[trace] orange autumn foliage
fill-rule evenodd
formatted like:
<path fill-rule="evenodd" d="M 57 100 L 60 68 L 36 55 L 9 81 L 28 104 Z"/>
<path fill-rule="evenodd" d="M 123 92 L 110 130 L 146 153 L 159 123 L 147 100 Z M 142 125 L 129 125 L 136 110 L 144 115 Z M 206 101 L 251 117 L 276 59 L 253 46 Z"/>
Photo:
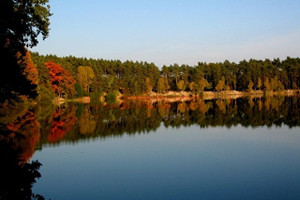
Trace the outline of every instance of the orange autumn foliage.
<path fill-rule="evenodd" d="M 61 94 L 62 90 L 62 88 L 60 87 L 62 79 L 62 73 L 63 69 L 60 65 L 53 62 L 54 61 L 50 61 L 46 63 L 45 62 L 46 67 L 49 71 L 50 79 L 52 87 L 53 92 L 59 95 Z"/>
<path fill-rule="evenodd" d="M 66 94 L 71 94 L 69 95 L 74 96 L 76 94 L 75 85 L 76 82 L 72 75 L 70 71 L 66 70 L 63 70 L 62 73 L 63 80 L 62 81 L 62 85 L 63 89 Z"/>
<path fill-rule="evenodd" d="M 36 67 L 33 63 L 31 55 L 29 51 L 26 51 L 26 53 L 23 57 L 22 55 L 19 51 L 17 54 L 17 58 L 19 59 L 19 62 L 18 62 L 21 67 L 23 67 L 23 75 L 32 83 L 30 84 L 37 85 L 38 83 L 38 72 Z"/>
<path fill-rule="evenodd" d="M 70 71 L 63 69 L 60 64 L 57 64 L 52 61 L 48 61 L 50 62 L 45 63 L 46 67 L 49 71 L 50 79 L 52 87 L 53 92 L 58 95 L 60 95 L 58 96 L 70 94 L 68 95 L 74 96 L 76 92 L 75 89 L 75 81 Z"/>

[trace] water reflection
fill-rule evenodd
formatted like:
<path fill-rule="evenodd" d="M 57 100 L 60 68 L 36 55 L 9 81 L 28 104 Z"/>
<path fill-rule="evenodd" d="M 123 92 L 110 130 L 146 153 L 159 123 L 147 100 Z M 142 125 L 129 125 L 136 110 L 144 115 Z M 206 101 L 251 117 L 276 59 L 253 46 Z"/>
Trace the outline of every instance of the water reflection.
<path fill-rule="evenodd" d="M 94 104 L 87 105 L 79 104 L 65 104 L 58 107 L 51 105 L 21 105 L 17 106 L 1 105 L 0 110 L 0 126 L 1 132 L 0 137 L 1 157 L 1 183 L 0 199 L 31 199 L 29 198 L 44 199 L 41 195 L 33 194 L 31 189 L 37 178 L 40 177 L 39 169 L 42 164 L 37 161 L 29 162 L 36 149 L 40 150 L 46 145 L 52 146 L 61 144 L 61 142 L 76 143 L 82 140 L 97 138 L 101 138 L 119 136 L 126 134 L 132 135 L 146 133 L 150 131 L 154 131 L 161 126 L 170 127 L 176 127 L 196 125 L 200 128 L 223 126 L 229 127 L 240 125 L 245 127 L 276 126 L 286 125 L 291 128 L 300 125 L 300 98 L 296 97 L 292 97 L 274 96 L 276 97 L 254 98 L 222 99 L 208 100 L 199 99 L 194 101 L 184 101 L 170 102 L 165 100 L 131 101 L 127 101 L 112 105 Z"/>
<path fill-rule="evenodd" d="M 33 194 L 32 189 L 33 185 L 36 181 L 36 179 L 41 177 L 39 170 L 41 164 L 37 161 L 28 162 L 34 153 L 36 144 L 40 140 L 39 129 L 39 123 L 32 109 L 24 109 L 24 107 L 18 107 L 17 110 L 11 110 L 11 115 L 7 116 L 2 116 L 0 125 L 1 129 L 0 140 L 0 178 L 0 199 L 13 199 L 11 200 L 20 199 L 44 199 L 44 197 L 38 194 Z"/>
<path fill-rule="evenodd" d="M 210 100 L 198 99 L 194 101 L 185 102 L 183 101 L 171 102 L 164 100 L 127 101 L 117 104 L 110 105 L 96 104 L 85 105 L 81 104 L 65 104 L 55 108 L 51 105 L 38 105 L 33 108 L 28 108 L 21 111 L 15 111 L 15 115 L 2 115 L 1 121 L 3 129 L 10 131 L 9 138 L 14 140 L 14 145 L 23 148 L 21 156 L 24 161 L 28 161 L 34 152 L 35 148 L 40 149 L 44 145 L 53 145 L 58 144 L 63 141 L 73 143 L 82 140 L 92 138 L 119 136 L 123 134 L 135 134 L 146 133 L 150 131 L 155 130 L 162 125 L 166 127 L 175 127 L 197 125 L 201 128 L 209 127 L 224 126 L 229 128 L 233 126 L 241 125 L 245 127 L 274 126 L 280 126 L 284 124 L 290 127 L 300 126 L 300 99 L 297 97 L 274 96 L 276 97 L 254 98 L 220 99 Z"/>

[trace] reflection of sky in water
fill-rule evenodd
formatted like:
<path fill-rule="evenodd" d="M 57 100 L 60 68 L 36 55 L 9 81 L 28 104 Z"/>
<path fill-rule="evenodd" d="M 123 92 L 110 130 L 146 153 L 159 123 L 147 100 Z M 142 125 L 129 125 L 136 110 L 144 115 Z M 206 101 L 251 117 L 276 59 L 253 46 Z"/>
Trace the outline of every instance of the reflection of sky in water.
<path fill-rule="evenodd" d="M 238 126 L 230 129 L 220 127 L 214 128 L 201 129 L 197 126 L 183 127 L 178 129 L 161 127 L 157 131 L 133 136 L 124 135 L 120 137 L 101 139 L 93 141 L 82 141 L 75 145 L 65 144 L 55 147 L 47 147 L 35 153 L 33 160 L 38 159 L 43 165 L 40 170 L 42 177 L 34 186 L 34 191 L 48 198 L 57 200 L 62 199 L 300 199 L 300 139 L 299 128 L 290 129 L 285 126 L 278 128 L 269 128 L 261 127 L 253 129 Z"/>

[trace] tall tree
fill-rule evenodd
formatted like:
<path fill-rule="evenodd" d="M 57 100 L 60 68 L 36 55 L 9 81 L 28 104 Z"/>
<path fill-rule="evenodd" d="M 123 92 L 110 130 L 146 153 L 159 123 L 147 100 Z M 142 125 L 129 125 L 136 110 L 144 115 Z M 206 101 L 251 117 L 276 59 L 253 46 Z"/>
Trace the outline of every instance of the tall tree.
<path fill-rule="evenodd" d="M 258 77 L 257 85 L 257 89 L 260 90 L 262 86 L 262 81 L 260 77 Z"/>
<path fill-rule="evenodd" d="M 54 61 L 50 61 L 46 63 L 45 64 L 47 69 L 48 69 L 52 87 L 53 92 L 57 95 L 61 97 L 64 96 L 64 97 L 69 96 L 74 96 L 76 92 L 75 89 L 75 81 L 73 77 L 69 71 L 61 67 L 61 65 L 53 62 Z"/>
<path fill-rule="evenodd" d="M 35 85 L 23 75 L 27 73 L 19 64 L 25 56 L 27 50 L 26 50 L 25 46 L 30 47 L 37 45 L 38 41 L 37 37 L 41 34 L 44 39 L 49 35 L 49 18 L 51 15 L 48 0 L 0 0 L 0 62 L 3 67 L 0 76 L 0 102 L 5 98 L 15 98 L 19 95 L 28 95 L 34 98 L 37 94 Z M 23 56 L 16 56 L 19 51 Z"/>
<path fill-rule="evenodd" d="M 65 69 L 63 69 L 62 74 L 63 80 L 62 78 L 61 87 L 62 87 L 64 92 L 66 96 L 70 96 L 72 97 L 76 94 L 75 85 L 76 82 L 73 77 L 70 71 L 69 71 Z"/>
<path fill-rule="evenodd" d="M 163 93 L 165 90 L 164 78 L 160 77 L 158 80 L 157 85 L 157 92 L 159 93 Z"/>
<path fill-rule="evenodd" d="M 62 92 L 61 84 L 62 78 L 62 73 L 63 69 L 60 65 L 53 62 L 54 61 L 50 61 L 46 63 L 45 62 L 46 67 L 49 71 L 50 78 L 53 92 L 58 95 L 61 96 Z"/>
<path fill-rule="evenodd" d="M 151 92 L 152 91 L 152 87 L 150 78 L 148 77 L 146 77 L 145 83 L 146 81 L 147 92 Z"/>
<path fill-rule="evenodd" d="M 79 83 L 82 87 L 85 92 L 89 93 L 90 91 L 90 85 L 93 83 L 95 76 L 93 69 L 89 66 L 79 66 L 77 70 L 77 79 Z"/>
<path fill-rule="evenodd" d="M 218 81 L 218 83 L 215 88 L 217 92 L 218 90 L 218 92 L 224 89 L 225 87 L 225 78 L 222 76 L 221 80 Z"/>
<path fill-rule="evenodd" d="M 184 81 L 183 80 L 179 80 L 181 81 L 177 82 L 177 86 L 178 90 L 183 91 L 186 89 L 186 85 Z"/>
<path fill-rule="evenodd" d="M 28 51 L 26 51 L 25 56 L 22 57 L 22 55 L 19 51 L 17 54 L 18 59 L 18 63 L 21 68 L 23 68 L 23 74 L 32 84 L 37 85 L 38 83 L 38 72 L 36 66 L 34 65 L 31 57 L 31 53 Z"/>
<path fill-rule="evenodd" d="M 198 83 L 198 88 L 200 92 L 203 92 L 205 88 L 208 88 L 209 86 L 209 84 L 207 80 L 203 78 L 201 78 Z"/>

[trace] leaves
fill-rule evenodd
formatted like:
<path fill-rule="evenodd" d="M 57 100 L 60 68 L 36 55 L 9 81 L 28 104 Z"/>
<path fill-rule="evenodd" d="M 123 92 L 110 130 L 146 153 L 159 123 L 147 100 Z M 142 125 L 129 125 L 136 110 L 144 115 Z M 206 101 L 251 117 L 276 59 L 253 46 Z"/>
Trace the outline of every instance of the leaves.
<path fill-rule="evenodd" d="M 95 75 L 93 69 L 89 66 L 79 66 L 77 70 L 77 79 L 79 83 L 82 87 L 85 92 L 88 93 L 90 92 L 90 86 L 93 82 L 95 78 Z"/>
<path fill-rule="evenodd" d="M 52 61 L 48 61 L 50 62 L 45 63 L 45 65 L 49 72 L 52 88 L 53 92 L 58 95 L 61 96 L 65 96 L 69 95 L 70 96 L 74 96 L 76 92 L 75 89 L 75 81 L 71 73 L 67 70 L 62 68 L 61 65 L 57 64 Z"/>

